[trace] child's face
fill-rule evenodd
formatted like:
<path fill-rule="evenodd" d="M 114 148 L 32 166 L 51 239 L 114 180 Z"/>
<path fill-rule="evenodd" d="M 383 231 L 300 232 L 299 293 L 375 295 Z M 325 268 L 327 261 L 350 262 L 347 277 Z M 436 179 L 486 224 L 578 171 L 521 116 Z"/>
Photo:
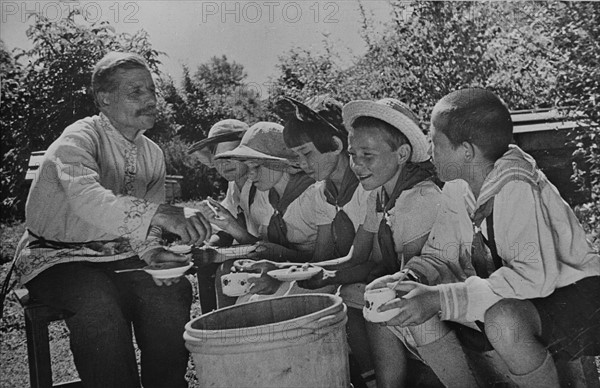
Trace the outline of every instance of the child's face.
<path fill-rule="evenodd" d="M 459 152 L 459 148 L 453 146 L 447 136 L 440 130 L 443 126 L 443 121 L 433 112 L 430 128 L 430 133 L 432 144 L 430 150 L 430 154 L 433 158 L 433 163 L 435 166 L 439 179 L 445 182 L 461 178 L 463 167 Z"/>
<path fill-rule="evenodd" d="M 393 178 L 394 176 L 403 165 L 400 165 L 397 152 L 393 150 L 386 140 L 386 136 L 381 129 L 374 127 L 368 127 L 364 126 L 352 131 L 349 137 L 349 153 L 351 157 L 351 167 L 361 183 L 365 190 L 373 190 L 383 185 Z"/>
<path fill-rule="evenodd" d="M 299 157 L 300 166 L 304 172 L 316 181 L 321 181 L 327 179 L 332 173 L 337 165 L 339 152 L 337 151 L 322 153 L 316 148 L 313 142 L 309 142 L 300 146 L 291 148 Z"/>
<path fill-rule="evenodd" d="M 248 179 L 254 183 L 258 191 L 267 191 L 274 187 L 279 181 L 283 177 L 283 172 L 275 170 L 272 170 L 260 164 L 253 161 L 246 161 L 244 162 L 248 169 Z"/>
<path fill-rule="evenodd" d="M 213 165 L 219 174 L 225 179 L 230 182 L 243 178 L 247 174 L 248 168 L 243 162 L 231 159 L 217 159 L 213 161 Z M 225 152 L 235 149 L 239 144 L 238 140 L 233 142 L 226 142 L 217 144 L 214 155 L 218 155 Z"/>

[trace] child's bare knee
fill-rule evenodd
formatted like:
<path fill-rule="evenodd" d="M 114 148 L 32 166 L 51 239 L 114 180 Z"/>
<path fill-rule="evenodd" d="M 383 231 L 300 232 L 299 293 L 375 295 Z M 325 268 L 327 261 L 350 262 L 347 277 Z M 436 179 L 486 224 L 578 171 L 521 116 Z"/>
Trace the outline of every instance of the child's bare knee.
<path fill-rule="evenodd" d="M 492 306 L 485 312 L 485 332 L 490 342 L 495 347 L 504 345 L 512 346 L 516 343 L 529 340 L 536 331 L 535 326 L 530 318 L 530 302 L 513 299 L 503 299 Z"/>

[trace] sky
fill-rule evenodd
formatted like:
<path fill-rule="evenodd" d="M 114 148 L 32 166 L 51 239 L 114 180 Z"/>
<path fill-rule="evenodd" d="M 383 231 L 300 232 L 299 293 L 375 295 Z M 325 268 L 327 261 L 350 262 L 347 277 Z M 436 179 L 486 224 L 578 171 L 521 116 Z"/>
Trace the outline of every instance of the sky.
<path fill-rule="evenodd" d="M 361 17 L 357 0 L 342 0 L 332 1 L 322 0 L 270 1 L 184 1 L 180 0 L 170 1 L 153 0 L 143 1 L 19 1 L 0 0 L 0 37 L 9 49 L 31 47 L 24 33 L 31 22 L 27 15 L 32 12 L 40 12 L 52 21 L 67 15 L 71 7 L 78 7 L 85 11 L 91 21 L 107 20 L 115 27 L 117 33 L 124 32 L 132 33 L 143 28 L 148 32 L 154 49 L 166 52 L 169 57 L 162 57 L 163 70 L 177 81 L 181 79 L 183 64 L 193 69 L 213 56 L 226 55 L 228 59 L 243 65 L 248 75 L 247 81 L 260 90 L 268 90 L 268 79 L 277 75 L 276 65 L 278 58 L 294 47 L 301 47 L 313 51 L 322 51 L 327 39 L 346 61 L 365 51 L 365 45 L 360 35 Z M 368 14 L 378 21 L 387 22 L 391 20 L 389 0 L 361 0 Z"/>

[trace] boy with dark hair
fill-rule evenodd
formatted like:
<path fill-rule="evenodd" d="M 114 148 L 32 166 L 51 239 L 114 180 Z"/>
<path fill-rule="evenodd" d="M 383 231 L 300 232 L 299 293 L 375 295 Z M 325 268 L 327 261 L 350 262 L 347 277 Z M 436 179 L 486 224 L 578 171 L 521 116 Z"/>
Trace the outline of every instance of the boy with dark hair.
<path fill-rule="evenodd" d="M 421 282 L 432 286 L 411 282 L 402 282 L 394 288 L 409 293 L 400 300 L 396 300 L 380 309 L 401 308 L 393 323 L 403 326 L 418 324 L 440 313 L 442 318 L 480 329 L 506 364 L 516 384 L 523 387 L 558 387 L 558 377 L 552 357 L 573 359 L 583 354 L 596 355 L 600 349 L 600 258 L 586 239 L 585 233 L 571 209 L 537 166 L 533 159 L 516 146 L 510 144 L 512 124 L 508 110 L 504 103 L 491 92 L 480 89 L 464 89 L 445 96 L 435 107 L 432 114 L 431 130 L 434 163 L 441 179 L 448 182 L 444 188 L 445 202 L 420 258 L 414 258 L 407 266 L 417 274 Z M 375 281 L 393 287 L 390 276 Z"/>

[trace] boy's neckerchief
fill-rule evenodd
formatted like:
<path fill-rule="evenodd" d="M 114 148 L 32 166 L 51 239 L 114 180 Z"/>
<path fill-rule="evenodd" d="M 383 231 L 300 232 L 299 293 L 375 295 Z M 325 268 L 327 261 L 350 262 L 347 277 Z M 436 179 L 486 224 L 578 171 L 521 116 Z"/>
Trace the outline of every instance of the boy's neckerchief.
<path fill-rule="evenodd" d="M 283 219 L 283 217 L 289 205 L 295 200 L 311 185 L 316 181 L 303 173 L 298 173 L 291 176 L 289 181 L 286 186 L 283 195 L 280 197 L 277 191 L 273 187 L 269 192 L 269 201 L 274 211 L 267 228 L 267 237 L 269 242 L 274 243 L 289 248 L 290 244 L 287 238 L 287 227 Z"/>
<path fill-rule="evenodd" d="M 249 214 L 245 214 L 241 205 L 238 205 L 237 210 L 237 214 L 236 219 L 239 225 L 246 229 L 249 223 L 248 217 L 251 215 Z M 249 190 L 248 201 L 248 212 L 250 213 L 250 209 L 254 201 L 256 194 L 257 190 L 256 186 L 252 183 Z"/>
<path fill-rule="evenodd" d="M 331 232 L 333 239 L 335 257 L 345 256 L 349 251 L 352 245 L 355 235 L 355 230 L 354 225 L 346 212 L 342 209 L 352 198 L 359 184 L 359 180 L 348 165 L 343 177 L 339 191 L 333 182 L 329 178 L 325 182 L 325 188 L 324 192 L 327 203 L 336 207 L 336 214 L 331 224 Z"/>
<path fill-rule="evenodd" d="M 433 165 L 430 161 L 419 163 L 407 163 L 399 174 L 398 179 L 391 195 L 382 201 L 378 193 L 376 211 L 384 213 L 378 231 L 378 239 L 382 255 L 382 259 L 384 264 L 390 273 L 397 272 L 400 268 L 397 258 L 391 227 L 388 223 L 389 212 L 395 205 L 396 201 L 404 190 L 410 189 L 420 182 L 433 179 L 435 175 L 435 169 Z M 383 194 L 387 196 L 383 188 Z"/>
<path fill-rule="evenodd" d="M 472 218 L 473 228 L 473 240 L 471 252 L 471 261 L 478 276 L 486 279 L 490 274 L 503 265 L 503 261 L 497 254 L 493 233 L 493 218 L 494 198 L 507 183 L 514 181 L 523 181 L 538 189 L 539 170 L 536 169 L 535 161 L 518 147 L 511 145 L 506 153 L 496 161 L 492 170 L 486 177 L 477 200 Z M 480 227 L 484 219 L 486 219 L 488 239 L 483 236 Z"/>

